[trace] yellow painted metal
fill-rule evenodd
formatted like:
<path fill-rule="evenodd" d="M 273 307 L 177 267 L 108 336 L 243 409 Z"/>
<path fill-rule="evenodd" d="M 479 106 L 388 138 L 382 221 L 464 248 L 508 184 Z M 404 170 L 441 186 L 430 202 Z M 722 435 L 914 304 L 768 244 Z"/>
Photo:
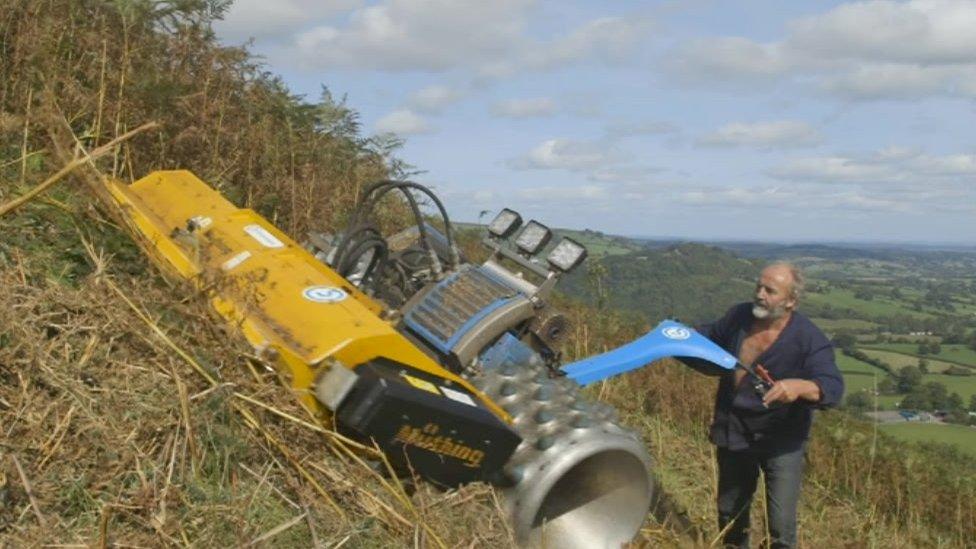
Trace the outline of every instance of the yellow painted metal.
<path fill-rule="evenodd" d="M 506 413 L 467 382 L 435 362 L 381 318 L 384 308 L 312 255 L 254 211 L 236 207 L 189 171 L 158 171 L 130 185 L 108 180 L 107 188 L 129 217 L 144 249 L 167 272 L 190 280 L 210 295 L 214 309 L 240 329 L 244 336 L 263 356 L 272 357 L 289 376 L 293 387 L 305 403 L 321 414 L 327 412 L 314 397 L 310 389 L 317 375 L 335 361 L 352 368 L 382 356 L 444 380 L 446 385 L 457 384 L 479 396 L 486 407 L 506 422 L 512 421 Z"/>

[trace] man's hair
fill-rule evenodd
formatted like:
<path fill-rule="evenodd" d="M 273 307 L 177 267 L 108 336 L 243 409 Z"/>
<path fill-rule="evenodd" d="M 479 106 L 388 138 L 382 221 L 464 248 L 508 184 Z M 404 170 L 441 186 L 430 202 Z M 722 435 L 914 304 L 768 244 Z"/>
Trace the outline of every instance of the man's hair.
<path fill-rule="evenodd" d="M 790 294 L 793 299 L 799 301 L 799 300 L 803 293 L 805 285 L 805 278 L 800 268 L 793 263 L 780 261 L 769 264 L 767 267 L 779 266 L 787 268 L 790 273 L 792 281 L 790 290 Z"/>

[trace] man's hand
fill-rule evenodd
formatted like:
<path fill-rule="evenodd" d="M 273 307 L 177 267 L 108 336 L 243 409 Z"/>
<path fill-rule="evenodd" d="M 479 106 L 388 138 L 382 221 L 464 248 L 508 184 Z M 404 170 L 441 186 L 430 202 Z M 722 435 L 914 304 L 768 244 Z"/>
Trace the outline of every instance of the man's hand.
<path fill-rule="evenodd" d="M 803 379 L 784 379 L 776 381 L 773 385 L 766 393 L 763 399 L 763 404 L 768 407 L 771 403 L 792 403 L 798 399 L 802 399 L 814 402 L 820 401 L 821 395 L 819 385 L 811 381 Z"/>

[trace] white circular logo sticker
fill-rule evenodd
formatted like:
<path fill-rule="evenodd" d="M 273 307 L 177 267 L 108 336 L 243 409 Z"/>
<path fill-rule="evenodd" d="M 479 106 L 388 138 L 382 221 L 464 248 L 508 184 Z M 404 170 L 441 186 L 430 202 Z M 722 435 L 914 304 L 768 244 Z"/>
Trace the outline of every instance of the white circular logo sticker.
<path fill-rule="evenodd" d="M 692 335 L 689 329 L 682 327 L 677 327 L 673 326 L 667 328 L 663 330 L 663 335 L 669 339 L 680 340 L 688 339 Z"/>
<path fill-rule="evenodd" d="M 302 294 L 305 299 L 315 302 L 322 303 L 334 303 L 339 302 L 347 298 L 348 294 L 340 288 L 324 286 L 313 286 L 305 289 Z"/>

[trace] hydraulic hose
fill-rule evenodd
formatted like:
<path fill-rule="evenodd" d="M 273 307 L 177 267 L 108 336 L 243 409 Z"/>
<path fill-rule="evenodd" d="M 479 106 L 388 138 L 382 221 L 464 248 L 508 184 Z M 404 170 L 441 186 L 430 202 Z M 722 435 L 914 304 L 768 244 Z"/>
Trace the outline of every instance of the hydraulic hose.
<path fill-rule="evenodd" d="M 411 181 L 398 181 L 386 180 L 375 183 L 368 188 L 364 194 L 364 199 L 373 204 L 393 188 L 418 190 L 430 198 L 437 208 L 445 226 L 445 232 L 451 256 L 450 263 L 452 267 L 456 267 L 460 261 L 460 254 L 455 243 L 453 227 L 442 201 L 427 187 Z M 422 219 L 418 219 L 418 227 L 425 236 Z M 375 192 L 377 196 L 370 196 Z"/>

